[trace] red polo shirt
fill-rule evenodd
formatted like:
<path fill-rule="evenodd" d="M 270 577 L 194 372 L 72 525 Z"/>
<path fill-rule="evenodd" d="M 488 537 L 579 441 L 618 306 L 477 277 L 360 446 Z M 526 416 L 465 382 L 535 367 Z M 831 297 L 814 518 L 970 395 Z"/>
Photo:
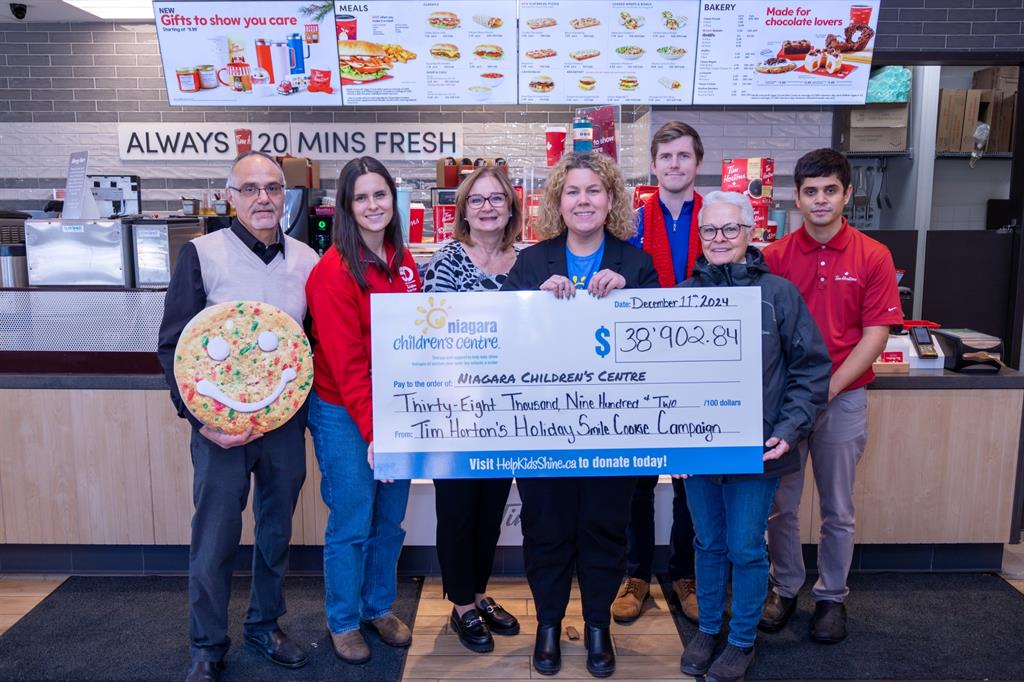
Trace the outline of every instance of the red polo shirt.
<path fill-rule="evenodd" d="M 862 337 L 864 327 L 900 324 L 903 320 L 893 259 L 887 247 L 850 226 L 844 218 L 842 228 L 828 243 L 820 244 L 803 227 L 763 249 L 763 254 L 770 271 L 795 283 L 825 338 L 835 370 L 841 365 Z M 870 368 L 844 390 L 850 390 L 870 383 L 875 376 Z"/>

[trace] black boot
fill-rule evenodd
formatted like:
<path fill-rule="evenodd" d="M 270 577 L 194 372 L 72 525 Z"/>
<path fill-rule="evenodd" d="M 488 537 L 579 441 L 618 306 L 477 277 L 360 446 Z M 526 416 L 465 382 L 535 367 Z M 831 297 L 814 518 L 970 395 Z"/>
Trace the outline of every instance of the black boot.
<path fill-rule="evenodd" d="M 594 676 L 601 678 L 607 677 L 613 674 L 615 670 L 615 656 L 609 626 L 592 626 L 588 624 L 585 627 L 585 643 L 587 651 L 586 669 Z"/>
<path fill-rule="evenodd" d="M 543 675 L 555 675 L 560 671 L 561 663 L 560 640 L 561 628 L 560 624 L 538 624 L 533 659 L 533 665 L 537 672 Z"/>

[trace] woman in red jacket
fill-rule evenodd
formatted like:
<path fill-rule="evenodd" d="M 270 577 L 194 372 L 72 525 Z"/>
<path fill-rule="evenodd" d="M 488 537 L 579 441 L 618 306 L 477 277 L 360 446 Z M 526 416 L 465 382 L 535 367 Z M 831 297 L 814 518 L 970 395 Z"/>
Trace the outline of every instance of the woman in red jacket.
<path fill-rule="evenodd" d="M 361 623 L 376 631 L 387 645 L 405 647 L 411 643 L 410 629 L 391 612 L 396 595 L 396 567 L 405 534 L 401 526 L 408 501 L 409 481 L 380 482 L 373 479 L 373 432 L 371 396 L 370 293 L 399 293 L 420 291 L 420 279 L 410 252 L 404 248 L 399 217 L 394 209 L 396 193 L 394 181 L 382 164 L 370 156 L 350 160 L 339 173 L 333 247 L 322 257 L 307 281 L 306 294 L 312 321 L 311 337 L 314 343 L 314 388 L 310 403 L 309 423 L 322 476 L 321 495 L 329 510 L 324 549 L 324 575 L 327 621 L 336 655 L 347 663 L 360 664 L 370 659 L 370 650 L 360 631 Z"/>

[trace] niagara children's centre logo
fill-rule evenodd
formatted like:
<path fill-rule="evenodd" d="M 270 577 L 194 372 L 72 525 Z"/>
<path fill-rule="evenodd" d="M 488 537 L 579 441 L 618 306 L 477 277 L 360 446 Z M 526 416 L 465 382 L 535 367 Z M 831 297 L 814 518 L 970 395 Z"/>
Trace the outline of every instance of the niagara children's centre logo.
<path fill-rule="evenodd" d="M 496 350 L 500 348 L 498 333 L 498 322 L 494 320 L 465 320 L 452 317 L 453 307 L 442 297 L 428 296 L 425 305 L 418 305 L 412 321 L 413 326 L 418 333 L 405 334 L 395 338 L 392 345 L 394 350 Z"/>

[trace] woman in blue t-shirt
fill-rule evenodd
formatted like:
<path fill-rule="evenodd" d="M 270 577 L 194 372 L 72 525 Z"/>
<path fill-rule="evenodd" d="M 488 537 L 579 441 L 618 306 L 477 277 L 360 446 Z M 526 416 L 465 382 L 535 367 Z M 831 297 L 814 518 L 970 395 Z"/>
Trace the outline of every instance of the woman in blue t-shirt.
<path fill-rule="evenodd" d="M 615 671 L 615 660 L 610 634 L 610 608 L 625 569 L 626 531 L 635 477 L 598 477 L 552 478 L 517 478 L 517 486 L 523 504 L 521 514 L 526 572 L 537 609 L 538 628 L 533 656 L 533 667 L 542 674 L 552 675 L 559 672 L 561 623 L 569 600 L 573 568 L 578 573 L 584 619 L 588 672 L 597 677 L 607 677 Z M 541 206 L 539 233 L 544 240 L 522 252 L 501 290 L 546 290 L 563 299 L 574 296 L 578 288 L 600 298 L 619 288 L 655 288 L 660 285 L 650 256 L 623 241 L 633 234 L 635 227 L 622 173 L 610 158 L 598 153 L 564 155 L 549 176 Z"/>

